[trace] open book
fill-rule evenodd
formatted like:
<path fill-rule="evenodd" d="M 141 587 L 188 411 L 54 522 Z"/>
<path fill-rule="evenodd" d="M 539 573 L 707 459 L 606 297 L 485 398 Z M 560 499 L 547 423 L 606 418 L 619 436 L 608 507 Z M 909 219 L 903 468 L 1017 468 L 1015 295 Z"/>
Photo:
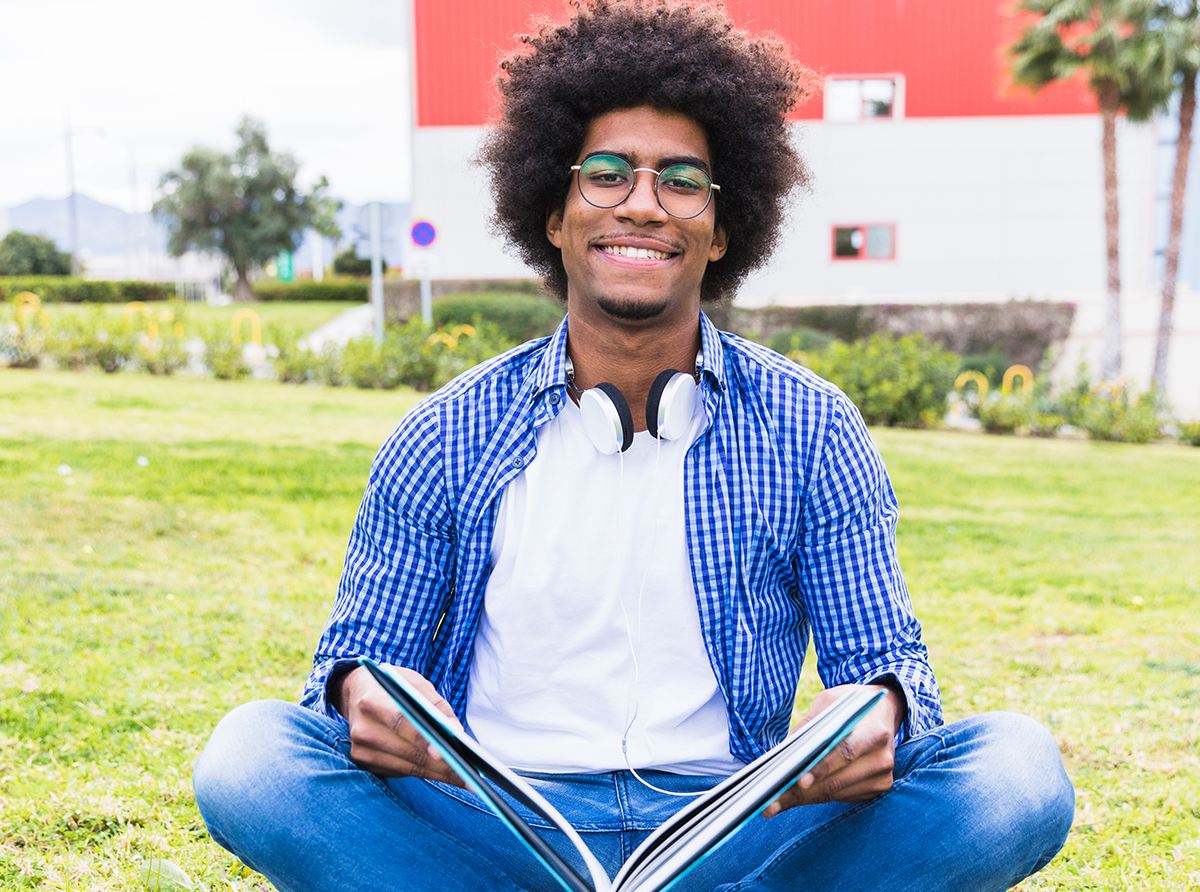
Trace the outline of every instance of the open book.
<path fill-rule="evenodd" d="M 485 751 L 476 741 L 458 731 L 399 673 L 393 673 L 368 658 L 360 658 L 359 663 L 366 667 L 407 717 L 463 780 L 569 892 L 663 892 L 684 876 L 691 868 L 765 808 L 783 789 L 823 758 L 885 694 L 868 688 L 849 692 L 777 746 L 691 802 L 655 830 L 632 854 L 612 881 L 573 827 L 528 783 Z M 504 793 L 560 830 L 577 850 L 591 879 L 585 878 L 554 849 L 518 814 Z"/>

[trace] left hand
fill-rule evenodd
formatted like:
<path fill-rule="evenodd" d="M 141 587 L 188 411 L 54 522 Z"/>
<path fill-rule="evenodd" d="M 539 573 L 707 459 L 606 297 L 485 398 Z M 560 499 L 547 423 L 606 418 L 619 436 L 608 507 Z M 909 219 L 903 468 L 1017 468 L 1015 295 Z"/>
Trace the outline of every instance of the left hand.
<path fill-rule="evenodd" d="M 895 735 L 904 718 L 905 704 L 898 694 L 887 686 L 869 685 L 870 687 L 887 691 L 887 695 L 859 721 L 851 733 L 814 767 L 781 793 L 762 813 L 768 819 L 793 806 L 828 802 L 858 802 L 872 799 L 890 790 L 893 780 Z M 853 689 L 862 686 L 845 685 L 827 689 L 816 697 L 810 709 L 800 724 L 804 725 L 820 711 Z"/>

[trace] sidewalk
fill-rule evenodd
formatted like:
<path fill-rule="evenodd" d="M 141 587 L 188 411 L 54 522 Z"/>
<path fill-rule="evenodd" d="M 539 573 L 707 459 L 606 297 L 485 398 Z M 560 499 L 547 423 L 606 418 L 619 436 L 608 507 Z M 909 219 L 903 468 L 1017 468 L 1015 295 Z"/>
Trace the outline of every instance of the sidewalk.
<path fill-rule="evenodd" d="M 373 306 L 368 303 L 351 308 L 305 337 L 309 349 L 318 352 L 329 342 L 343 347 L 351 338 L 371 335 L 373 328 Z"/>

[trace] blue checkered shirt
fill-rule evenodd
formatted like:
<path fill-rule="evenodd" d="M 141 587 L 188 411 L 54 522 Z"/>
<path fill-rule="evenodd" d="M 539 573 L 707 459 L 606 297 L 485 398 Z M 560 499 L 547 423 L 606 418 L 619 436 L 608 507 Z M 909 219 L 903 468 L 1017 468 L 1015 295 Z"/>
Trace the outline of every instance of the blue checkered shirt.
<path fill-rule="evenodd" d="M 884 679 L 903 688 L 909 708 L 901 738 L 941 724 L 940 697 L 895 553 L 897 503 L 886 470 L 857 410 L 838 389 L 778 354 L 717 329 L 701 315 L 704 368 L 699 385 L 708 422 L 686 457 L 686 524 L 691 567 L 704 642 L 727 705 L 731 755 L 748 762 L 785 737 L 809 635 L 813 635 L 819 676 L 826 687 Z M 410 411 L 378 452 L 353 529 L 336 602 L 317 648 L 302 703 L 336 717 L 325 696 L 329 678 L 350 668 L 360 655 L 413 669 L 430 679 L 460 716 L 465 713 L 472 652 L 490 569 L 491 545 L 501 493 L 536 457 L 536 430 L 556 416 L 567 398 L 565 384 L 566 320 L 552 337 L 527 343 L 463 374 Z"/>

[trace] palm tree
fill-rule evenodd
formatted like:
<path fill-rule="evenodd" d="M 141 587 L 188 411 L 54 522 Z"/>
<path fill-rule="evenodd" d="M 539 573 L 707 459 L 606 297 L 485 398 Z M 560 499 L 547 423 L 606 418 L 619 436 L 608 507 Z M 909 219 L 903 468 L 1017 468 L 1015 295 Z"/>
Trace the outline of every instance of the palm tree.
<path fill-rule="evenodd" d="M 1101 373 L 1106 380 L 1115 380 L 1121 373 L 1120 283 L 1116 121 L 1122 109 L 1130 120 L 1147 120 L 1161 101 L 1160 78 L 1150 77 L 1148 25 L 1160 8 L 1153 0 L 1019 0 L 1014 11 L 1029 20 L 1008 50 L 1013 82 L 1038 90 L 1054 82 L 1067 81 L 1085 72 L 1101 113 L 1107 268 L 1107 293 Z"/>
<path fill-rule="evenodd" d="M 1161 78 L 1160 86 L 1169 98 L 1179 82 L 1178 132 L 1172 188 L 1161 307 L 1152 377 L 1152 382 L 1161 394 L 1166 391 L 1167 365 L 1176 290 L 1185 196 L 1192 139 L 1192 128 L 1196 102 L 1197 73 L 1200 68 L 1200 11 L 1196 0 L 1175 0 L 1159 3 L 1161 19 L 1154 26 L 1148 72 Z"/>

